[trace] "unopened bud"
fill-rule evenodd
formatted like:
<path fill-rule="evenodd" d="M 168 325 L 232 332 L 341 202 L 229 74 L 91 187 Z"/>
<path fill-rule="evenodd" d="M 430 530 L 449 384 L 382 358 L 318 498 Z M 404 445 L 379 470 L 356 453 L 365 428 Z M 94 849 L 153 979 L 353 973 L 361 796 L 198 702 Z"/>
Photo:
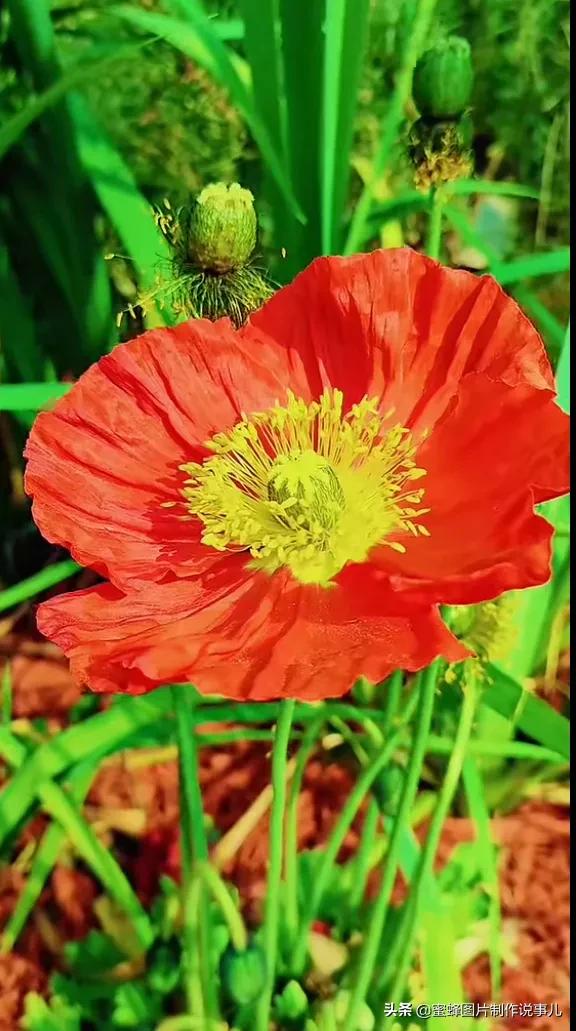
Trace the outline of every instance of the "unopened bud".
<path fill-rule="evenodd" d="M 257 224 L 253 194 L 236 183 L 228 186 L 224 183 L 215 183 L 204 188 L 198 196 L 190 214 L 187 243 L 190 259 L 200 268 L 213 272 L 224 273 L 241 267 L 247 263 L 256 245 Z"/>
<path fill-rule="evenodd" d="M 413 99 L 421 115 L 427 118 L 440 119 L 451 119 L 456 118 L 463 113 L 470 103 L 474 77 L 470 47 L 467 40 L 458 36 L 449 36 L 424 53 L 416 65 L 413 80 Z"/>

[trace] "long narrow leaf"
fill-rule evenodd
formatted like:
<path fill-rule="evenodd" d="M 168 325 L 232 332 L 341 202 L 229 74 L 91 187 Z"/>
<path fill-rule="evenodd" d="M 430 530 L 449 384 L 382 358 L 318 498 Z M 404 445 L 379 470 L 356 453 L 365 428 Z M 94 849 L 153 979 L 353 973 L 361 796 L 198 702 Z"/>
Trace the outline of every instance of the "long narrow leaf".
<path fill-rule="evenodd" d="M 0 239 L 0 339 L 9 374 L 17 374 L 24 380 L 41 380 L 44 375 L 46 362 L 37 342 L 34 321 L 22 294 L 11 264 L 8 249 Z"/>
<path fill-rule="evenodd" d="M 66 394 L 70 390 L 71 384 L 56 382 L 48 383 L 0 384 L 0 411 L 10 411 L 15 412 L 29 409 L 40 410 Z"/>
<path fill-rule="evenodd" d="M 73 766 L 87 759 L 95 759 L 114 752 L 138 730 L 156 722 L 171 711 L 171 698 L 169 689 L 162 688 L 142 698 L 133 698 L 116 703 L 113 707 L 65 730 L 53 740 L 41 746 L 26 760 L 10 780 L 0 795 L 0 843 L 16 828 L 24 816 L 34 805 L 38 786 L 42 782 L 59 776 Z"/>
<path fill-rule="evenodd" d="M 534 254 L 505 263 L 494 263 L 491 267 L 491 272 L 503 286 L 531 278 L 568 272 L 570 268 L 570 249 L 566 247 L 553 251 L 540 254 Z"/>
<path fill-rule="evenodd" d="M 252 93 L 237 71 L 237 62 L 233 61 L 225 45 L 214 30 L 212 23 L 193 3 L 186 21 L 143 10 L 122 6 L 111 8 L 112 12 L 136 27 L 155 34 L 204 67 L 229 93 L 232 100 L 246 121 L 268 167 L 287 203 L 297 218 L 302 219 L 302 213 L 296 201 L 289 179 L 286 174 L 281 157 L 274 145 L 267 129 L 255 107 Z"/>
<path fill-rule="evenodd" d="M 108 139 L 83 98 L 74 95 L 70 100 L 70 108 L 77 135 L 77 143 L 84 166 L 102 206 L 107 213 L 134 265 L 143 288 L 154 293 L 159 287 L 158 276 L 169 276 L 172 254 L 169 245 L 157 226 L 150 206 L 140 191 L 132 173 L 117 150 Z M 170 313 L 161 302 L 162 294 L 161 286 L 155 300 L 157 309 L 163 321 L 172 321 Z"/>
<path fill-rule="evenodd" d="M 557 752 L 568 761 L 570 757 L 570 724 L 568 720 L 540 698 L 523 689 L 524 688 L 493 663 L 488 666 L 491 683 L 482 696 L 483 703 L 491 707 L 509 719 L 513 719 L 521 731 L 545 747 Z"/>
<path fill-rule="evenodd" d="M 55 819 L 64 830 L 74 846 L 116 903 L 129 918 L 144 951 L 151 943 L 153 934 L 150 922 L 122 869 L 110 853 L 98 839 L 91 826 L 83 817 L 80 807 L 73 797 L 59 785 L 50 780 L 43 780 L 37 784 L 38 797 L 46 811 Z M 0 741 L 7 744 L 11 764 L 18 766 L 26 761 L 26 749 L 6 728 L 0 731 Z"/>
<path fill-rule="evenodd" d="M 35 853 L 30 870 L 16 904 L 0 938 L 0 953 L 6 953 L 12 950 L 41 894 L 46 883 L 52 872 L 67 838 L 64 830 L 57 822 L 52 822 L 44 834 Z M 78 805 L 82 804 L 92 782 L 96 770 L 93 763 L 87 762 L 78 766 L 70 775 L 68 787 L 73 798 Z"/>
<path fill-rule="evenodd" d="M 286 153 L 286 114 L 283 87 L 283 77 L 278 0 L 240 0 L 240 8 L 245 25 L 244 44 L 251 69 L 254 100 L 255 105 L 279 154 Z"/>
<path fill-rule="evenodd" d="M 291 179 L 298 202 L 306 216 L 306 223 L 300 226 L 293 218 L 289 225 L 286 239 L 287 257 L 284 275 L 293 275 L 321 252 L 320 215 L 320 155 L 322 136 L 322 65 L 325 0 L 279 0 L 282 31 L 282 47 L 287 111 L 288 157 Z"/>
<path fill-rule="evenodd" d="M 538 190 L 528 186 L 512 182 L 475 179 L 462 179 L 456 181 L 445 188 L 446 194 L 459 196 L 474 195 L 489 195 L 530 199 L 537 201 L 540 195 Z"/>
<path fill-rule="evenodd" d="M 352 143 L 360 82 L 367 39 L 370 8 L 370 0 L 337 0 L 329 6 L 326 16 L 323 91 L 322 199 L 322 253 L 337 253 L 341 244 L 341 232 L 350 176 Z"/>
<path fill-rule="evenodd" d="M 31 577 L 0 592 L 0 612 L 21 604 L 31 598 L 36 596 L 43 591 L 68 578 L 81 568 L 73 560 L 69 559 L 47 567 Z"/>

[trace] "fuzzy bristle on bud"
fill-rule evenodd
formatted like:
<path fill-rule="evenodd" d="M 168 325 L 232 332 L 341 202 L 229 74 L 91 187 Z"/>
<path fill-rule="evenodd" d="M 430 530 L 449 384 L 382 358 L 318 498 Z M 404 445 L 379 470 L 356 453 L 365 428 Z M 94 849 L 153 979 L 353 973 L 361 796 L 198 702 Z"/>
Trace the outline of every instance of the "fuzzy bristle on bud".
<path fill-rule="evenodd" d="M 472 135 L 472 124 L 468 115 L 463 115 L 456 121 L 438 121 L 422 118 L 415 122 L 411 129 L 409 140 L 409 155 L 414 168 L 414 180 L 416 188 L 425 193 L 431 189 L 469 176 L 473 168 L 473 161 L 470 146 Z"/>
<path fill-rule="evenodd" d="M 252 193 L 238 184 L 214 183 L 204 188 L 198 196 L 191 211 L 185 242 L 189 260 L 201 269 L 218 273 L 228 272 L 241 267 L 247 263 L 256 246 L 257 222 Z"/>

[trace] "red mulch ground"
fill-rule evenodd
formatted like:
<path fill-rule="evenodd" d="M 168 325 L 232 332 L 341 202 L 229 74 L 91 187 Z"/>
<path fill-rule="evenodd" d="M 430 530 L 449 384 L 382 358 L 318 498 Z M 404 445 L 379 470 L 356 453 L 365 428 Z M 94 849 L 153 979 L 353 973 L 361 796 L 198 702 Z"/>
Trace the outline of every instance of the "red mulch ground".
<path fill-rule="evenodd" d="M 502 844 L 501 887 L 504 917 L 518 923 L 518 967 L 505 967 L 503 998 L 510 1002 L 558 1002 L 564 1018 L 526 1017 L 503 1022 L 502 1026 L 567 1031 L 569 994 L 569 824 L 566 809 L 530 802 L 511 815 L 493 822 L 496 838 Z M 144 899 L 152 897 L 160 870 L 178 874 L 177 830 L 178 790 L 176 762 L 168 761 L 130 773 L 119 760 L 103 767 L 89 796 L 87 811 L 111 839 L 122 827 L 138 837 L 138 847 L 126 852 L 126 869 Z M 33 917 L 18 943 L 18 954 L 0 958 L 0 1031 L 16 1031 L 25 991 L 44 989 L 49 971 L 56 966 L 63 941 L 83 936 L 92 924 L 97 888 L 89 876 L 74 867 L 72 857 L 66 857 L 56 870 Z M 0 655 L 12 655 L 15 717 L 47 716 L 56 728 L 79 695 L 54 647 L 0 632 Z M 265 745 L 244 743 L 217 750 L 203 750 L 202 781 L 206 809 L 221 832 L 230 829 L 268 783 L 269 771 Z M 309 763 L 300 800 L 299 821 L 300 847 L 310 848 L 324 841 L 353 783 L 353 772 L 318 758 Z M 240 888 L 248 914 L 256 915 L 264 891 L 268 825 L 265 818 L 246 839 L 224 871 Z M 23 876 L 15 867 L 0 868 L 0 927 L 4 925 L 23 884 Z M 484 957 L 470 966 L 465 977 L 471 1000 L 490 1001 L 488 965 Z M 454 845 L 471 837 L 472 827 L 467 819 L 451 819 L 446 827 L 440 855 L 445 860 Z M 358 826 L 349 831 L 342 856 L 352 853 L 358 841 Z M 40 816 L 24 834 L 22 845 L 41 830 L 45 822 Z"/>

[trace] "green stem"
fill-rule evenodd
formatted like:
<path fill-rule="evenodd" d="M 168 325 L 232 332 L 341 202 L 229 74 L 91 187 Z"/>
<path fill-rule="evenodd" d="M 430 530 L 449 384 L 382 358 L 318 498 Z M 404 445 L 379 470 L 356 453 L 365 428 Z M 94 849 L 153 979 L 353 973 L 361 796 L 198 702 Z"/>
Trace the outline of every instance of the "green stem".
<path fill-rule="evenodd" d="M 361 951 L 358 966 L 345 1021 L 345 1028 L 356 1028 L 360 1007 L 365 998 L 373 974 L 393 887 L 397 873 L 399 852 L 403 836 L 409 823 L 410 812 L 416 795 L 426 752 L 426 747 L 433 711 L 439 664 L 435 663 L 420 675 L 418 697 L 419 708 L 416 727 L 398 809 L 393 825 L 379 892 L 373 907 L 368 929 Z"/>
<path fill-rule="evenodd" d="M 461 775 L 471 734 L 478 701 L 478 692 L 475 684 L 471 683 L 464 688 L 464 697 L 452 752 L 438 797 L 436 806 L 413 882 L 410 899 L 404 910 L 402 920 L 392 947 L 388 954 L 381 984 L 386 984 L 392 970 L 396 972 L 387 996 L 392 999 L 399 998 L 405 984 L 412 957 L 412 948 L 421 904 L 427 888 L 444 823 L 450 809 Z M 395 1021 L 388 1016 L 384 1016 L 377 1031 L 387 1031 Z"/>
<path fill-rule="evenodd" d="M 396 670 L 390 677 L 386 685 L 386 696 L 384 708 L 384 715 L 385 719 L 383 731 L 386 738 L 391 731 L 397 717 L 401 701 L 404 678 L 404 674 L 402 670 Z"/>
<path fill-rule="evenodd" d="M 364 188 L 355 210 L 344 250 L 345 256 L 355 253 L 366 240 L 366 226 L 370 213 L 375 188 L 381 180 L 394 152 L 394 145 L 398 136 L 398 130 L 404 116 L 404 108 L 410 94 L 413 70 L 425 43 L 437 0 L 419 0 L 412 27 L 408 34 L 401 65 L 382 131 L 370 178 Z"/>
<path fill-rule="evenodd" d="M 248 945 L 248 937 L 245 925 L 241 915 L 232 898 L 223 880 L 214 866 L 207 862 L 203 862 L 196 865 L 196 870 L 217 903 L 228 927 L 233 948 L 238 952 L 244 952 Z"/>
<path fill-rule="evenodd" d="M 286 932 L 289 944 L 293 942 L 298 925 L 298 805 L 302 783 L 306 766 L 317 742 L 319 732 L 325 719 L 324 711 L 311 723 L 305 733 L 297 758 L 293 777 L 291 782 L 286 817 L 285 870 L 286 892 Z"/>
<path fill-rule="evenodd" d="M 301 917 L 299 932 L 291 959 L 291 969 L 298 974 L 303 969 L 307 951 L 310 926 L 318 911 L 331 871 L 349 828 L 371 786 L 389 761 L 401 739 L 404 729 L 402 725 L 361 773 L 343 808 L 324 851 L 318 871 L 304 911 Z M 407 721 L 417 703 L 418 693 L 414 692 L 408 700 L 404 716 Z"/>
<path fill-rule="evenodd" d="M 439 260 L 441 252 L 443 216 L 445 203 L 443 195 L 438 189 L 431 190 L 431 201 L 426 252 L 429 257 L 435 260 Z"/>
<path fill-rule="evenodd" d="M 370 871 L 372 855 L 377 836 L 378 823 L 380 816 L 380 808 L 376 800 L 372 799 L 367 810 L 363 825 L 359 848 L 352 862 L 353 877 L 349 901 L 349 910 L 352 914 L 361 904 L 364 897 L 368 875 Z"/>
<path fill-rule="evenodd" d="M 194 722 L 194 699 L 186 687 L 173 687 L 172 693 L 177 729 L 179 756 L 181 847 L 184 926 L 183 939 L 184 951 L 185 988 L 190 1018 L 203 1017 L 214 996 L 208 964 L 208 917 L 205 891 L 196 874 L 195 864 L 208 860 L 208 845 L 205 831 L 202 799 L 199 778 L 199 758 Z"/>
<path fill-rule="evenodd" d="M 263 944 L 266 961 L 266 985 L 261 997 L 257 1013 L 257 1031 L 268 1031 L 271 1004 L 274 987 L 278 947 L 278 939 L 280 908 L 280 894 L 283 853 L 283 840 L 287 787 L 287 771 L 288 749 L 295 705 L 294 700 L 284 700 L 281 705 L 274 741 L 272 756 L 272 782 L 273 794 L 270 827 L 270 847 L 265 916 L 263 934 Z"/>

